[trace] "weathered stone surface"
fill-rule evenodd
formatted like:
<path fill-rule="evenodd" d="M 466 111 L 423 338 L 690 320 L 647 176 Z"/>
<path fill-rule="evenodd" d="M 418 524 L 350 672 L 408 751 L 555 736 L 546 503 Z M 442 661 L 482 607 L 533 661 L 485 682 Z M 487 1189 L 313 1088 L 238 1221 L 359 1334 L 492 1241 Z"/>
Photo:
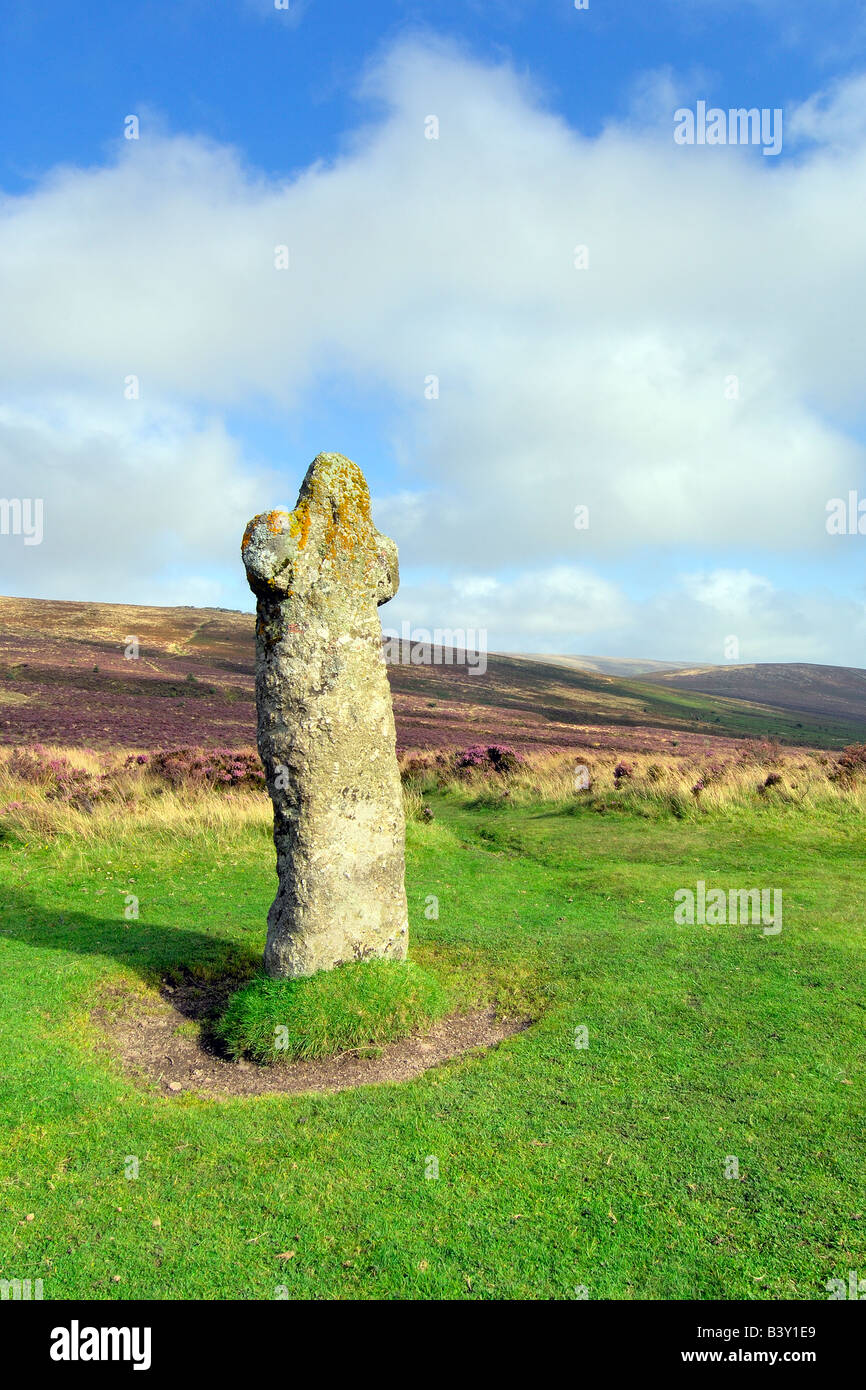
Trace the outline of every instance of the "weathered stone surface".
<path fill-rule="evenodd" d="M 294 512 L 279 510 L 257 516 L 246 528 L 242 549 L 248 580 L 257 598 L 256 682 L 259 747 L 273 804 L 279 890 L 269 913 L 265 968 L 274 977 L 306 975 L 346 962 L 372 957 L 405 958 L 408 930 L 404 875 L 404 822 L 399 772 L 395 752 L 395 728 L 377 607 L 395 595 L 398 585 L 397 546 L 372 525 L 368 487 L 360 469 L 345 456 L 320 453 L 306 473 Z"/>

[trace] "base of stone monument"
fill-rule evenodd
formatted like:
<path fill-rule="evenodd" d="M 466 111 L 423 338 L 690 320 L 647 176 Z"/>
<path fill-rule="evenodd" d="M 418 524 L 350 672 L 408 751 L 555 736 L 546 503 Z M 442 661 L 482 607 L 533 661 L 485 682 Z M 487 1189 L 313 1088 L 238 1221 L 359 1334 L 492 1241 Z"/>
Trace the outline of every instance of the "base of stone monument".
<path fill-rule="evenodd" d="M 190 981 L 144 995 L 131 991 L 127 1006 L 118 1008 L 116 988 L 109 1008 L 96 1007 L 91 1015 L 99 1030 L 99 1047 L 118 1060 L 135 1084 L 160 1091 L 168 1098 L 191 1093 L 216 1099 L 283 1093 L 333 1092 L 365 1085 L 409 1081 L 432 1068 L 467 1053 L 492 1048 L 532 1025 L 533 1019 L 500 1019 L 492 1008 L 449 1014 L 427 1029 L 376 1050 L 376 1055 L 359 1056 L 357 1051 L 332 1057 L 267 1066 L 229 1059 L 215 1049 L 202 1022 L 226 1004 L 226 983 Z"/>

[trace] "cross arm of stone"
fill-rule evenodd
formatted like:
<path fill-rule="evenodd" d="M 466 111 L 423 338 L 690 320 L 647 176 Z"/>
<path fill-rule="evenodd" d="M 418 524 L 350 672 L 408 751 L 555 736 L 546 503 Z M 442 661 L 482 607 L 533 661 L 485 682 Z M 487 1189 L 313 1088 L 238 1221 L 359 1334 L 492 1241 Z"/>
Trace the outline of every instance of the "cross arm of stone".
<path fill-rule="evenodd" d="M 261 598 L 303 597 L 313 592 L 340 595 L 351 605 L 352 600 L 364 607 L 372 599 L 378 606 L 395 596 L 399 583 L 397 543 L 377 530 L 371 519 L 369 491 L 361 470 L 349 459 L 334 453 L 319 454 L 307 470 L 294 511 L 278 509 L 256 516 L 246 527 L 241 550 L 250 587 Z"/>

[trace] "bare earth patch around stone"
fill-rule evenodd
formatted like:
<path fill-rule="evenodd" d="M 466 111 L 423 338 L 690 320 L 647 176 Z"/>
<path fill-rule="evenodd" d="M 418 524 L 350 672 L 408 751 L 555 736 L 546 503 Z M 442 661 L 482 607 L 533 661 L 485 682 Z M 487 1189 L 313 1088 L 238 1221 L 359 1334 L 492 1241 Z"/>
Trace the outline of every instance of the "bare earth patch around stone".
<path fill-rule="evenodd" d="M 126 1009 L 94 1008 L 92 1018 L 102 1033 L 101 1047 L 119 1058 L 125 1071 L 135 1080 L 155 1086 L 168 1097 L 188 1093 L 215 1099 L 282 1093 L 334 1092 L 365 1085 L 407 1081 L 438 1065 L 474 1050 L 492 1048 L 508 1037 L 525 1030 L 533 1019 L 499 1019 L 493 1009 L 451 1014 L 420 1033 L 373 1050 L 375 1055 L 359 1055 L 360 1050 L 314 1059 L 265 1066 L 226 1058 L 209 1038 L 207 1028 L 195 1028 L 196 1021 L 208 1019 L 225 1001 L 226 985 L 192 982 L 174 987 L 165 985 L 159 996 L 143 1001 L 137 995 Z"/>

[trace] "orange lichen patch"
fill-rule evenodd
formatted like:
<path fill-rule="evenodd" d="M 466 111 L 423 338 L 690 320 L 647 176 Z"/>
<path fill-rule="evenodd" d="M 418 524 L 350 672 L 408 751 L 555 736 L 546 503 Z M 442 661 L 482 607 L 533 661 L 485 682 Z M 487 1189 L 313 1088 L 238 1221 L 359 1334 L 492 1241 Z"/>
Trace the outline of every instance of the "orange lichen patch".
<path fill-rule="evenodd" d="M 350 460 L 340 454 L 319 454 L 309 469 L 294 516 L 300 528 L 299 548 L 306 546 L 312 518 L 317 519 L 319 548 L 322 557 L 345 566 L 345 562 L 356 560 L 360 547 L 362 554 L 361 563 L 365 570 L 369 569 L 377 535 L 371 519 L 369 491 L 361 470 Z"/>
<path fill-rule="evenodd" d="M 309 503 L 305 500 L 299 502 L 290 519 L 290 533 L 293 539 L 297 537 L 299 550 L 303 550 L 307 543 L 311 525 L 311 519 Z"/>
<path fill-rule="evenodd" d="M 288 535 L 297 547 L 296 556 L 310 548 L 311 538 L 318 558 L 334 565 L 341 575 L 343 583 L 353 589 L 366 590 L 378 583 L 381 567 L 379 552 L 381 538 L 372 521 L 369 490 L 361 470 L 350 459 L 338 454 L 319 454 L 308 470 L 294 512 L 278 509 L 257 516 L 246 528 L 242 548 L 245 553 L 257 528 L 259 536 L 279 537 Z M 276 588 L 275 575 L 266 580 L 270 588 Z"/>
<path fill-rule="evenodd" d="M 272 535 L 279 535 L 283 533 L 284 527 L 284 518 L 291 515 L 284 510 L 277 509 L 266 513 L 257 515 L 247 524 L 242 541 L 242 552 L 246 550 L 251 542 L 254 531 L 260 525 L 264 525 L 267 529 L 268 533 Z"/>
<path fill-rule="evenodd" d="M 361 470 L 350 460 L 338 454 L 320 454 L 314 462 L 309 473 L 306 491 L 320 507 L 325 508 L 331 501 L 337 507 L 343 524 L 356 527 L 370 524 L 370 505 L 369 490 Z"/>

